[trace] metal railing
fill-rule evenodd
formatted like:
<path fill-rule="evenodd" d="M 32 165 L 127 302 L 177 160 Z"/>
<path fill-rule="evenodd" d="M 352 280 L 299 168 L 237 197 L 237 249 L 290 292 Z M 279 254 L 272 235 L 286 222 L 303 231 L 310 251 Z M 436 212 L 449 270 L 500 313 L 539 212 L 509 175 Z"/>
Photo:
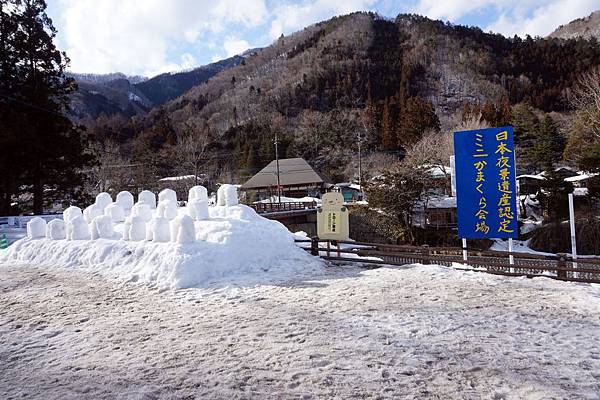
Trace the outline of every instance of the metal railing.
<path fill-rule="evenodd" d="M 250 207 L 254 209 L 257 213 L 261 214 L 265 213 L 284 212 L 292 211 L 309 210 L 316 209 L 316 202 L 278 202 L 276 203 L 258 203 L 250 204 Z"/>

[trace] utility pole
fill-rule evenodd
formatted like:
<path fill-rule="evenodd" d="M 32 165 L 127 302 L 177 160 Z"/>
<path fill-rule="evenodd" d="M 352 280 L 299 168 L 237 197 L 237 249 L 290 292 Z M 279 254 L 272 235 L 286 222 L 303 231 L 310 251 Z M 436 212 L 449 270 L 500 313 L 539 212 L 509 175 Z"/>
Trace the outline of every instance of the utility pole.
<path fill-rule="evenodd" d="M 275 147 L 275 151 L 277 175 L 277 186 L 278 202 L 281 203 L 281 199 L 280 172 L 279 162 L 278 143 L 279 145 L 278 134 L 276 130 L 275 134 L 275 138 L 274 143 Z"/>
<path fill-rule="evenodd" d="M 358 182 L 360 189 L 361 193 L 362 191 L 362 163 L 361 144 L 361 135 L 359 130 L 358 135 L 358 155 L 359 159 L 358 172 Z"/>

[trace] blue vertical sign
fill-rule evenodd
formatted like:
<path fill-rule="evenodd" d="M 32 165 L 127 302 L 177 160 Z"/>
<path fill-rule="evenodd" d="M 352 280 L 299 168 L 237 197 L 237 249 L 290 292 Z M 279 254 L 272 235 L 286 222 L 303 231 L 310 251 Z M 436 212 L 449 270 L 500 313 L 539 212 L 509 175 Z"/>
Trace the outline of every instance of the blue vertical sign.
<path fill-rule="evenodd" d="M 516 175 L 513 130 L 511 126 L 504 127 L 454 132 L 456 189 L 458 216 L 458 233 L 460 238 L 514 238 L 518 237 Z"/>

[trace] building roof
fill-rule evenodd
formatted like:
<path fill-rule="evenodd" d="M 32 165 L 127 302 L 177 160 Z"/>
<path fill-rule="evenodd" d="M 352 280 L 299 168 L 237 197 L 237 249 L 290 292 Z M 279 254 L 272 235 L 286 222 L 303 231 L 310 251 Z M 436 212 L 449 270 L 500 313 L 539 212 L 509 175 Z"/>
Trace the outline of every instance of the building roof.
<path fill-rule="evenodd" d="M 289 159 L 283 159 L 279 160 L 280 182 L 282 186 L 293 186 L 320 185 L 324 183 L 324 179 L 302 158 L 293 158 Z M 255 189 L 273 187 L 277 187 L 277 167 L 275 159 L 246 182 L 242 185 L 242 189 Z"/>

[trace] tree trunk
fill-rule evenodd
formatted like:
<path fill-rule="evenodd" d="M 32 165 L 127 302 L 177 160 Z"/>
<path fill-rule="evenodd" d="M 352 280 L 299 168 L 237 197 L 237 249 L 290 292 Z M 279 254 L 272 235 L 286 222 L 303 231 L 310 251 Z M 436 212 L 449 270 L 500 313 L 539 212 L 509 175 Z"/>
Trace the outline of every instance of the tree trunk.
<path fill-rule="evenodd" d="M 43 184 L 41 178 L 40 166 L 37 163 L 35 170 L 33 181 L 33 213 L 38 215 L 43 213 Z"/>

